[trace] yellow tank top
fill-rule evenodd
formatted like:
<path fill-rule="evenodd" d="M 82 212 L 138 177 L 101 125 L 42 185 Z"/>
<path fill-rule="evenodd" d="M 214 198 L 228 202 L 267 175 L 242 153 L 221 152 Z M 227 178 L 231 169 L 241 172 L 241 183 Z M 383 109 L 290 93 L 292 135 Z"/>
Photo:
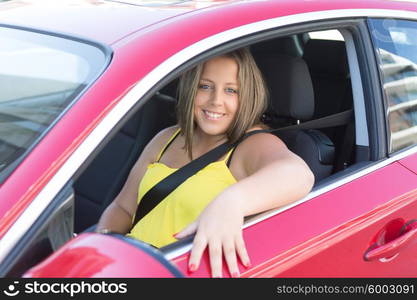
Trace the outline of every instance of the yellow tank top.
<path fill-rule="evenodd" d="M 208 165 L 189 178 L 179 186 L 138 222 L 127 235 L 153 245 L 159 248 L 176 241 L 173 235 L 183 229 L 197 218 L 206 206 L 212 200 L 227 187 L 237 182 L 226 164 L 229 157 L 233 150 L 232 148 L 227 154 L 224 160 L 214 162 Z M 139 185 L 138 194 L 138 204 L 146 192 L 167 176 L 176 171 L 177 169 L 169 167 L 159 161 L 162 155 L 166 149 L 179 133 L 180 129 L 178 129 L 162 149 L 157 158 L 156 162 L 149 164 L 145 173 Z"/>

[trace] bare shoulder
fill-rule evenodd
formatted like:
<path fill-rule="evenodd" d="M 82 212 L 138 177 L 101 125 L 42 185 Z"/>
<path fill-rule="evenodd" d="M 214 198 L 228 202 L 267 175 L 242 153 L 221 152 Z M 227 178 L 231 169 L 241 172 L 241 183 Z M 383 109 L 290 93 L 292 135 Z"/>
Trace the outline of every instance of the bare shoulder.
<path fill-rule="evenodd" d="M 270 133 L 262 132 L 251 135 L 248 137 L 237 146 L 231 164 L 231 169 L 235 171 L 238 178 L 243 178 L 252 174 L 258 170 L 276 161 L 285 162 L 292 164 L 298 164 L 303 162 L 297 155 L 290 151 L 282 140 L 278 137 Z"/>
<path fill-rule="evenodd" d="M 145 147 L 138 159 L 135 165 L 135 169 L 153 162 L 156 160 L 157 156 L 163 147 L 174 133 L 178 130 L 179 126 L 175 124 L 174 126 L 168 127 L 162 130 L 155 135 L 148 143 Z"/>
<path fill-rule="evenodd" d="M 180 127 L 177 125 L 173 125 L 175 126 L 168 127 L 162 130 L 153 137 L 149 143 L 148 143 L 143 152 L 147 157 L 149 161 L 155 161 L 157 156 L 158 155 L 160 151 L 172 136 L 178 129 Z"/>
<path fill-rule="evenodd" d="M 274 154 L 274 156 L 278 154 L 288 154 L 290 152 L 284 142 L 278 137 L 270 133 L 264 132 L 260 132 L 247 137 L 244 141 L 239 144 L 237 151 L 241 152 L 241 155 L 245 156 L 248 155 L 252 157 L 257 156 L 263 156 L 267 155 Z"/>

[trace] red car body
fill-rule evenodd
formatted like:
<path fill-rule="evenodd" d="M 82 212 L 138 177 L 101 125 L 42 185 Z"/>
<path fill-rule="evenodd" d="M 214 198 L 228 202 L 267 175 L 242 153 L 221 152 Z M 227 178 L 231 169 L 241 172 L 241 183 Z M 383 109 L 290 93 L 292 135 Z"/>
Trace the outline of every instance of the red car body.
<path fill-rule="evenodd" d="M 159 82 L 177 68 L 206 51 L 217 48 L 226 43 L 273 29 L 284 32 L 286 27 L 330 21 L 340 21 L 339 25 L 331 24 L 332 28 L 352 20 L 372 18 L 407 19 L 417 23 L 417 4 L 404 1 L 332 1 L 284 1 L 189 1 L 152 7 L 108 1 L 78 1 L 56 5 L 40 5 L 33 1 L 15 1 L 0 3 L 0 25 L 78 37 L 104 45 L 111 53 L 108 65 L 102 72 L 39 141 L 0 185 L 0 261 L 3 265 L 2 276 L 10 276 L 10 271 L 19 259 L 19 254 L 22 250 L 22 238 L 54 198 L 121 118 Z M 253 265 L 249 268 L 239 265 L 242 277 L 417 277 L 417 226 L 412 221 L 417 218 L 417 142 L 401 151 L 395 152 L 389 150 L 352 171 L 316 188 L 304 199 L 288 207 L 264 213 L 248 220 L 242 233 Z M 186 270 L 191 242 L 161 252 L 145 245 L 131 243 L 111 235 L 91 233 L 81 233 L 39 262 L 35 262 L 20 274 L 29 277 L 171 277 L 175 276 L 204 277 L 211 276 L 207 252 L 198 270 L 192 274 Z M 364 88 L 371 89 L 368 85 L 382 93 L 382 82 L 363 81 Z M 379 114 L 384 118 L 384 112 L 367 108 L 366 114 Z M 224 267 L 224 275 L 229 275 Z"/>

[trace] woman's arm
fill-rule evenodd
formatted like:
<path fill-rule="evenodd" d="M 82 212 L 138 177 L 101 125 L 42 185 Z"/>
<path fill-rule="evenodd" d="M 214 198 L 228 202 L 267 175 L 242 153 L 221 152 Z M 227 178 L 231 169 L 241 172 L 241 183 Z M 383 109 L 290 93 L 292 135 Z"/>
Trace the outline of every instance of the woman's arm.
<path fill-rule="evenodd" d="M 119 194 L 105 210 L 102 215 L 96 228 L 96 232 L 108 231 L 126 234 L 131 229 L 132 221 L 135 211 L 135 205 L 137 198 L 137 189 L 141 175 L 144 172 L 143 167 L 144 159 L 142 155 L 135 164 L 130 173 L 127 180 Z"/>
<path fill-rule="evenodd" d="M 96 231 L 100 232 L 104 230 L 125 234 L 131 230 L 132 222 L 137 206 L 138 188 L 141 180 L 147 169 L 147 167 L 150 163 L 154 162 L 159 152 L 168 139 L 169 139 L 177 128 L 176 126 L 164 129 L 159 133 L 150 141 L 142 152 L 139 158 L 132 169 L 122 189 L 118 195 L 105 210 L 102 215 L 97 226 Z"/>
<path fill-rule="evenodd" d="M 289 150 L 283 142 L 278 138 L 270 134 L 261 133 L 253 136 L 251 140 L 248 140 L 242 143 L 241 148 L 236 158 L 244 170 L 245 177 L 236 184 L 229 187 L 228 193 L 238 195 L 242 202 L 240 204 L 243 210 L 244 216 L 252 215 L 270 209 L 286 205 L 302 198 L 309 193 L 314 184 L 314 176 L 307 164 L 298 156 Z M 250 197 L 244 197 L 244 195 L 250 195 Z"/>
<path fill-rule="evenodd" d="M 181 238 L 196 231 L 189 262 L 190 271 L 197 269 L 202 255 L 206 247 L 208 247 L 211 267 L 213 277 L 222 277 L 222 255 L 224 255 L 231 276 L 236 276 L 240 273 L 237 264 L 237 255 L 245 266 L 249 266 L 250 262 L 247 254 L 242 235 L 243 217 L 288 204 L 307 195 L 314 183 L 314 176 L 303 160 L 289 150 L 281 140 L 269 134 L 257 134 L 248 138 L 240 144 L 233 159 L 241 168 L 243 175 L 241 180 L 226 189 L 208 205 L 196 221 L 177 234 L 176 238 Z"/>

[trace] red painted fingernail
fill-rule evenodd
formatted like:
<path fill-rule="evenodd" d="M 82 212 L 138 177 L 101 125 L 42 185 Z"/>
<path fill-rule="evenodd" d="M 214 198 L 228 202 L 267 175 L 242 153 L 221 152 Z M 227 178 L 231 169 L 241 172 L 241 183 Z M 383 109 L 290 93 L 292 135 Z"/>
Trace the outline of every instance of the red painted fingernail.
<path fill-rule="evenodd" d="M 190 272 L 194 272 L 196 269 L 196 265 L 194 264 L 190 264 L 189 266 L 189 270 Z"/>
<path fill-rule="evenodd" d="M 248 268 L 252 267 L 252 266 L 251 262 L 247 262 L 246 264 L 245 262 L 245 267 Z"/>
<path fill-rule="evenodd" d="M 239 277 L 239 273 L 237 272 L 233 272 L 232 275 L 233 278 L 235 278 Z"/>

